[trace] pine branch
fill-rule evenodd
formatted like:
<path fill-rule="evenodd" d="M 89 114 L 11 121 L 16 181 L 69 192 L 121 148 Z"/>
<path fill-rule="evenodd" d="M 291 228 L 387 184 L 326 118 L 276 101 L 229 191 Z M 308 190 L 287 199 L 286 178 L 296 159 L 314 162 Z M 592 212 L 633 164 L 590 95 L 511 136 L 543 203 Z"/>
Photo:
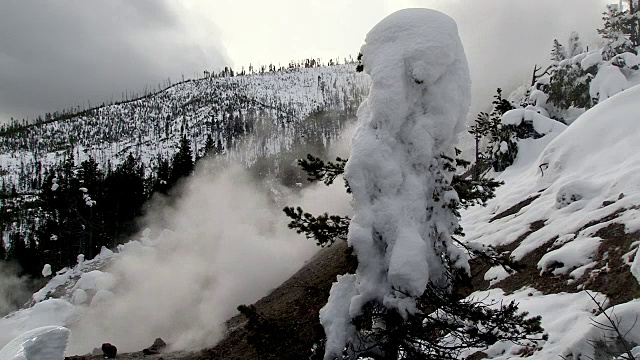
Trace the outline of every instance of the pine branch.
<path fill-rule="evenodd" d="M 312 239 L 316 240 L 318 246 L 324 247 L 332 245 L 338 239 L 343 240 L 347 239 L 350 218 L 336 215 L 330 215 L 327 213 L 316 217 L 309 213 L 303 211 L 302 208 L 285 207 L 283 210 L 292 221 L 287 226 L 300 234 L 304 233 L 307 239 Z"/>
<path fill-rule="evenodd" d="M 328 186 L 332 184 L 339 175 L 343 174 L 347 159 L 336 158 L 336 162 L 328 162 L 326 163 L 318 157 L 308 154 L 306 158 L 298 160 L 298 164 L 307 174 L 307 180 L 311 182 L 322 181 Z M 345 185 L 347 188 L 347 192 L 350 193 L 350 190 L 345 181 Z"/>

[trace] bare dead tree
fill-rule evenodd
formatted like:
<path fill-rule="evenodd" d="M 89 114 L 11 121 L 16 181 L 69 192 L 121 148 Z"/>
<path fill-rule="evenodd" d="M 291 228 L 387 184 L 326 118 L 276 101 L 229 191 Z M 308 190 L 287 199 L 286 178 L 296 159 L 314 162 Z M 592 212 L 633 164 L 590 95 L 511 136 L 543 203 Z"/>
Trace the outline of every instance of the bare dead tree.
<path fill-rule="evenodd" d="M 631 327 L 623 334 L 620 328 L 621 319 L 614 313 L 612 307 L 610 314 L 607 314 L 605 307 L 604 308 L 605 301 L 601 302 L 597 301 L 594 295 L 585 290 L 587 294 L 597 306 L 599 312 L 604 316 L 607 321 L 603 323 L 592 318 L 591 322 L 594 327 L 603 331 L 603 343 L 593 340 L 588 340 L 587 342 L 596 349 L 604 351 L 611 356 L 606 344 L 610 341 L 621 344 L 627 357 L 627 360 L 634 360 L 637 358 L 631 353 L 632 346 L 626 339 L 626 337 L 630 331 L 634 328 L 638 320 L 638 313 Z M 612 337 L 607 336 L 607 332 L 616 334 Z"/>
<path fill-rule="evenodd" d="M 550 65 L 541 73 L 538 72 L 542 70 L 542 68 L 537 66 L 537 64 L 536 64 L 533 71 L 532 76 L 531 86 L 534 86 L 538 79 L 543 76 L 549 74 L 550 76 L 551 72 L 552 66 Z"/>

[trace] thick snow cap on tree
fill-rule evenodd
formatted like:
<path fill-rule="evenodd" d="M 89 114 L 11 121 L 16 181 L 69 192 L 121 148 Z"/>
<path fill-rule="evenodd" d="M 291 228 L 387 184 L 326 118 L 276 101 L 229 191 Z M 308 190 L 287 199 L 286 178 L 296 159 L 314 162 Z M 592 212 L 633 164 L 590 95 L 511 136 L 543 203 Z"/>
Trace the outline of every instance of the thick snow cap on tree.
<path fill-rule="evenodd" d="M 440 12 L 427 9 L 405 9 L 392 14 L 383 20 L 370 31 L 361 50 L 364 69 L 371 77 L 372 83 L 369 95 L 358 110 L 358 125 L 351 142 L 351 155 L 345 169 L 345 176 L 353 193 L 354 216 L 351 222 L 348 239 L 358 258 L 358 267 L 353 289 L 347 289 L 344 282 L 337 283 L 343 292 L 355 291 L 352 297 L 341 296 L 333 290 L 326 309 L 345 309 L 335 301 L 348 301 L 349 316 L 357 316 L 366 302 L 375 301 L 406 315 L 415 311 L 415 298 L 423 294 L 429 282 L 446 286 L 448 282 L 442 256 L 449 258 L 455 266 L 468 270 L 468 257 L 452 243 L 451 236 L 458 225 L 456 215 L 446 206 L 452 201 L 457 201 L 457 194 L 449 186 L 453 173 L 445 168 L 446 161 L 441 155 L 454 159 L 458 134 L 464 129 L 470 102 L 470 79 L 467 61 L 455 21 Z M 344 342 L 333 340 L 349 338 L 350 327 L 336 325 L 342 323 L 329 316 L 345 312 L 336 310 L 320 313 L 327 336 L 326 358 L 331 358 L 342 353 Z"/>

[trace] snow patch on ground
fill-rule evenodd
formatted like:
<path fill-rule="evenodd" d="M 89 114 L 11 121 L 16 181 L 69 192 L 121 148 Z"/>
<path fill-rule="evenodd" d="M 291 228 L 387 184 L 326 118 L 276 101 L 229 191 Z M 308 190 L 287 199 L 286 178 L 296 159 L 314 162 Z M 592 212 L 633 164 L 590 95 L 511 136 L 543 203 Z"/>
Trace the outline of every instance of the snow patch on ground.
<path fill-rule="evenodd" d="M 496 246 L 509 244 L 529 230 L 529 224 L 543 220 L 546 226 L 527 237 L 513 252 L 516 261 L 554 237 L 575 233 L 590 222 L 600 219 L 620 209 L 628 209 L 618 221 L 625 223 L 629 232 L 640 228 L 639 211 L 631 208 L 640 202 L 640 157 L 630 155 L 640 153 L 640 129 L 637 125 L 636 114 L 640 113 L 640 87 L 636 86 L 600 103 L 580 117 L 563 132 L 534 140 L 528 139 L 520 142 L 518 157 L 513 165 L 497 177 L 507 183 L 497 190 L 497 198 L 489 201 L 487 208 L 475 207 L 462 212 L 462 225 L 467 234 L 466 241 L 480 241 L 484 244 Z M 539 196 L 528 206 L 513 215 L 489 222 L 491 218 L 515 205 L 526 198 Z M 583 230 L 577 237 L 590 237 L 596 229 Z"/>
<path fill-rule="evenodd" d="M 510 273 L 505 270 L 503 266 L 494 266 L 488 270 L 485 274 L 484 276 L 484 280 L 489 281 L 490 285 L 494 285 L 496 283 L 505 279 L 512 274 L 510 274 Z"/>
<path fill-rule="evenodd" d="M 507 294 L 501 289 L 494 289 L 472 293 L 469 298 L 481 299 L 488 304 L 493 304 L 497 307 L 502 303 L 516 301 L 519 305 L 520 310 L 528 312 L 531 316 L 540 315 L 542 319 L 541 325 L 549 336 L 547 341 L 541 343 L 542 348 L 526 358 L 533 360 L 542 360 L 558 358 L 558 354 L 566 354 L 573 345 L 582 342 L 587 336 L 587 332 L 592 329 L 591 320 L 596 312 L 597 306 L 585 292 L 573 293 L 544 294 L 532 288 L 523 288 L 512 294 Z M 501 360 L 522 358 L 518 352 L 522 350 L 522 346 L 508 342 L 499 342 L 484 350 L 489 359 L 497 359 Z M 461 354 L 462 359 L 481 349 L 473 349 Z M 593 294 L 598 301 L 605 301 L 605 296 L 600 294 Z"/>
<path fill-rule="evenodd" d="M 584 265 L 591 264 L 594 256 L 600 245 L 602 239 L 598 238 L 582 238 L 579 240 L 575 240 L 566 244 L 560 248 L 551 251 L 545 254 L 538 263 L 538 268 L 541 269 L 541 276 L 546 272 L 551 269 L 553 275 L 565 274 L 570 271 Z"/>

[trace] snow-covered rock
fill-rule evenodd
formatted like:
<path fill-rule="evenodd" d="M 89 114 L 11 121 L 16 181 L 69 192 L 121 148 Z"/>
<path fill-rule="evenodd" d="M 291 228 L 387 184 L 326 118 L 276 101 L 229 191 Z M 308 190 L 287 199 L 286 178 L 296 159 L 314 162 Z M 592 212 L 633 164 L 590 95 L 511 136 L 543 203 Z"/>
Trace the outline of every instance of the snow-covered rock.
<path fill-rule="evenodd" d="M 59 325 L 61 326 L 66 325 L 73 315 L 74 309 L 73 305 L 67 301 L 62 299 L 49 299 L 38 303 L 28 310 L 30 310 L 28 319 L 25 324 L 25 328 L 32 329 L 44 326 L 55 325 Z"/>
<path fill-rule="evenodd" d="M 24 333 L 5 345 L 0 351 L 0 359 L 5 360 L 63 360 L 67 343 L 70 333 L 68 329 L 58 326 L 44 326 Z"/>
<path fill-rule="evenodd" d="M 100 290 L 96 292 L 91 301 L 91 305 L 92 307 L 99 306 L 107 306 L 113 302 L 115 298 L 115 294 L 110 291 L 106 290 Z"/>
<path fill-rule="evenodd" d="M 578 179 L 570 181 L 560 187 L 556 195 L 556 208 L 561 209 L 569 205 L 580 201 L 584 203 L 594 195 L 598 193 L 603 186 L 593 181 Z M 579 209 L 574 206 L 575 211 Z"/>
<path fill-rule="evenodd" d="M 538 264 L 538 268 L 541 268 L 541 275 L 553 267 L 552 275 L 565 274 L 571 270 L 592 263 L 593 258 L 601 243 L 602 239 L 588 237 L 590 238 L 581 238 L 577 241 L 575 240 L 568 243 L 558 249 L 553 250 L 543 255 Z"/>
<path fill-rule="evenodd" d="M 88 297 L 87 292 L 82 289 L 76 289 L 73 293 L 71 299 L 71 303 L 75 304 L 73 305 L 78 305 L 83 304 L 87 301 Z"/>
<path fill-rule="evenodd" d="M 72 291 L 77 289 L 98 291 L 101 290 L 108 290 L 112 289 L 116 282 L 115 276 L 109 273 L 98 270 L 94 270 L 89 272 L 82 274 L 80 278 L 76 283 L 72 290 Z"/>
<path fill-rule="evenodd" d="M 51 276 L 52 273 L 51 266 L 50 264 L 45 264 L 43 267 L 42 273 L 41 271 L 43 277 L 47 277 Z"/>

